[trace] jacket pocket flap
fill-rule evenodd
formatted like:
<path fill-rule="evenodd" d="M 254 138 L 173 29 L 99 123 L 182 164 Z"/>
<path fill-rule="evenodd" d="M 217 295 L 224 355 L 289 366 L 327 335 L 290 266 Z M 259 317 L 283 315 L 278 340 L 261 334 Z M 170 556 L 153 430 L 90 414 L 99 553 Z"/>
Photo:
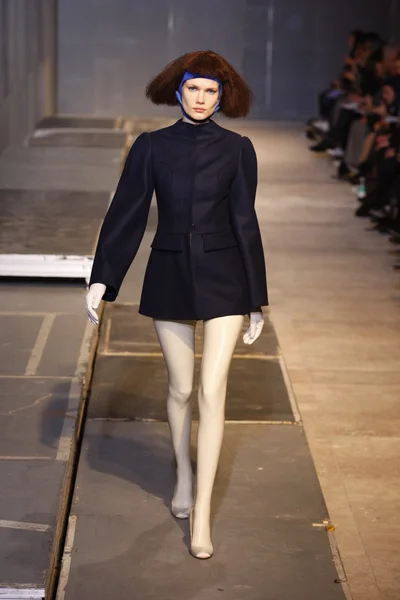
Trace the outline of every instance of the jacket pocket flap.
<path fill-rule="evenodd" d="M 171 234 L 167 233 L 157 232 L 150 246 L 154 249 L 171 251 L 178 252 L 182 252 L 183 242 L 183 238 L 182 234 Z"/>
<path fill-rule="evenodd" d="M 202 236 L 203 238 L 204 250 L 207 251 L 236 247 L 238 244 L 233 232 L 225 232 L 221 233 L 217 233 L 203 234 Z"/>

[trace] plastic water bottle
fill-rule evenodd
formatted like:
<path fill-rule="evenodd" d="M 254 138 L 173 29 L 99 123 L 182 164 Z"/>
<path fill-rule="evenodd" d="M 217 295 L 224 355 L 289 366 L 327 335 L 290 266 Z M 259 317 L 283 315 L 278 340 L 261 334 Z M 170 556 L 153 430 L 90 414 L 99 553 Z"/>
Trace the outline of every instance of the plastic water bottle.
<path fill-rule="evenodd" d="M 357 195 L 358 199 L 363 200 L 366 196 L 366 182 L 365 177 L 360 177 L 359 182 L 357 193 Z"/>

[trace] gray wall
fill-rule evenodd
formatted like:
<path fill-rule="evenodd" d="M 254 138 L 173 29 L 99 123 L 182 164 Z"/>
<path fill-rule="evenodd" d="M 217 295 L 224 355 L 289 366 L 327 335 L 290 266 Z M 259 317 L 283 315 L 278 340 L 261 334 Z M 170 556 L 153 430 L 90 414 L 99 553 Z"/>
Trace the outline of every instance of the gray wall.
<path fill-rule="evenodd" d="M 0 0 L 0 154 L 8 144 L 20 143 L 33 128 L 37 120 L 45 114 L 50 114 L 55 108 L 55 75 L 54 71 L 55 55 L 56 0 Z"/>
<path fill-rule="evenodd" d="M 59 0 L 59 112 L 77 114 L 147 116 L 176 114 L 176 110 L 153 106 L 144 98 L 144 88 L 148 80 L 168 62 L 182 53 L 192 50 L 211 48 L 222 54 L 245 75 L 255 94 L 256 100 L 252 113 L 252 117 L 280 119 L 302 119 L 314 113 L 316 95 L 337 72 L 345 52 L 348 31 L 356 27 L 375 30 L 388 39 L 395 36 L 394 23 L 400 22 L 398 0 L 200 0 L 64 0 Z"/>

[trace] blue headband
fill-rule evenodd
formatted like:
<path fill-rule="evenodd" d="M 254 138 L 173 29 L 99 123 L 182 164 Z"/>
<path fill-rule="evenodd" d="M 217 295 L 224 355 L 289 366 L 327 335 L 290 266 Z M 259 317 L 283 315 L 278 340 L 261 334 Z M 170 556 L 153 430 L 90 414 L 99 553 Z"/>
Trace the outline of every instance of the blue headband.
<path fill-rule="evenodd" d="M 220 80 L 216 78 L 209 76 L 205 76 L 185 71 L 181 81 L 178 89 L 175 93 L 177 99 L 183 113 L 187 118 L 192 119 L 186 113 L 183 107 L 182 98 L 182 90 L 184 83 L 188 80 L 198 78 L 203 78 L 210 79 L 216 81 L 219 85 L 219 97 L 218 102 L 213 112 L 214 115 L 219 109 L 221 97 L 222 96 L 223 86 Z"/>

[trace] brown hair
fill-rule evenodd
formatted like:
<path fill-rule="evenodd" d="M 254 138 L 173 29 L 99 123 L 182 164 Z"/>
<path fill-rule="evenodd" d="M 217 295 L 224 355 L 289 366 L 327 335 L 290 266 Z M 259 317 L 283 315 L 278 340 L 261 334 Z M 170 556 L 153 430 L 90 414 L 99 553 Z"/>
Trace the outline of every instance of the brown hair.
<path fill-rule="evenodd" d="M 157 105 L 164 104 L 170 106 L 174 106 L 178 104 L 175 93 L 178 88 L 185 71 L 193 73 L 199 76 L 216 78 L 222 82 L 223 92 L 220 101 L 220 112 L 226 116 L 232 118 L 244 117 L 248 114 L 253 97 L 251 90 L 236 70 L 220 55 L 210 50 L 187 53 L 183 55 L 170 63 L 154 78 L 149 82 L 146 88 L 146 97 Z"/>

